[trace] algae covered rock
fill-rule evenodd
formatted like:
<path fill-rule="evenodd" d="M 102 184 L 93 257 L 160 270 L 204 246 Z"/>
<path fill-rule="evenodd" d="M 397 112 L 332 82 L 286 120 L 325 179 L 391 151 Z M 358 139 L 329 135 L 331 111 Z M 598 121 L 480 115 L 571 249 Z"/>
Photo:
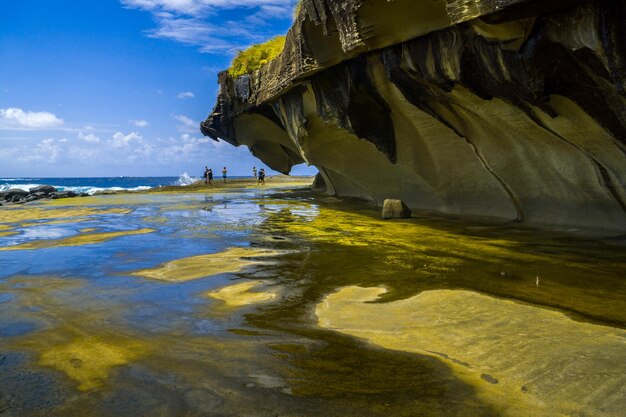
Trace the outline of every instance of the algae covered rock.
<path fill-rule="evenodd" d="M 252 153 L 278 172 L 288 173 L 294 165 L 304 163 L 318 167 L 328 194 L 364 198 L 381 206 L 386 198 L 403 200 L 410 209 L 434 211 L 447 214 L 493 218 L 543 225 L 626 231 L 626 3 L 602 0 L 539 2 L 528 0 L 392 0 L 304 0 L 280 56 L 252 73 L 235 79 L 222 72 L 219 77 L 221 91 L 214 110 L 200 128 L 205 135 L 249 148 Z"/>

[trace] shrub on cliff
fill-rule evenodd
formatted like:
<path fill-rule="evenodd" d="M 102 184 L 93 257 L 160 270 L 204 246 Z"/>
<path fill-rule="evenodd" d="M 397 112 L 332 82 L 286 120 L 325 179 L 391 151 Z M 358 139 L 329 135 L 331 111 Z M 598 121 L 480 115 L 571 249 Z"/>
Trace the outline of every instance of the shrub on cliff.
<path fill-rule="evenodd" d="M 285 36 L 278 36 L 264 43 L 251 46 L 245 50 L 239 51 L 233 60 L 231 66 L 228 71 L 231 76 L 236 77 L 241 75 L 248 74 L 259 68 L 263 65 L 276 58 L 283 50 L 285 42 Z"/>
<path fill-rule="evenodd" d="M 296 7 L 294 11 L 294 18 L 298 18 L 297 17 L 301 10 L 302 6 L 302 0 L 300 0 L 296 6 Z"/>

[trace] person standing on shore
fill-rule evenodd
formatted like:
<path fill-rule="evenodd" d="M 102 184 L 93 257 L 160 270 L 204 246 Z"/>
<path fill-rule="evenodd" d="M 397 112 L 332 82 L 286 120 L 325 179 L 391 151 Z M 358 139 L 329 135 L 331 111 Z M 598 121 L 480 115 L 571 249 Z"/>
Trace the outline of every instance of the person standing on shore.
<path fill-rule="evenodd" d="M 212 186 L 212 184 L 213 174 L 212 169 L 208 169 L 207 174 L 208 185 Z"/>
<path fill-rule="evenodd" d="M 222 171 L 223 180 L 224 184 L 226 182 L 227 174 L 227 169 L 225 166 Z"/>
<path fill-rule="evenodd" d="M 252 170 L 253 174 L 253 178 L 256 179 L 257 179 L 257 170 L 255 165 Z"/>
<path fill-rule="evenodd" d="M 265 173 L 264 168 L 261 168 L 258 175 L 258 184 L 266 185 L 265 184 Z"/>
<path fill-rule="evenodd" d="M 209 171 L 208 166 L 205 166 L 205 169 L 203 177 L 204 177 L 204 182 L 206 186 L 208 183 L 208 173 Z"/>

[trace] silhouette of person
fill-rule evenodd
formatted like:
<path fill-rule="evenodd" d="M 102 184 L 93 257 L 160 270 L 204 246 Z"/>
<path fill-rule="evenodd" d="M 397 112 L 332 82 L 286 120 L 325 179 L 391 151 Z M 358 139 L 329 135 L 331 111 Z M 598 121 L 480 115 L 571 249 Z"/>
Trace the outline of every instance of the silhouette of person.
<path fill-rule="evenodd" d="M 227 169 L 225 166 L 222 171 L 223 180 L 224 184 L 226 182 L 227 174 Z"/>

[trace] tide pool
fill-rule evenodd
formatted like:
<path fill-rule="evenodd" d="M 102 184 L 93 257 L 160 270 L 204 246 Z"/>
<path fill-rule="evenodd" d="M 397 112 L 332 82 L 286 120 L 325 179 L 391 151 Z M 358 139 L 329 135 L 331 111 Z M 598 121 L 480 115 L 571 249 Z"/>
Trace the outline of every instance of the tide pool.
<path fill-rule="evenodd" d="M 623 239 L 590 239 L 526 229 L 513 225 L 487 225 L 430 217 L 384 222 L 376 209 L 361 202 L 346 202 L 315 195 L 305 188 L 263 189 L 237 188 L 224 191 L 104 195 L 0 209 L 0 415 L 7 416 L 482 416 L 621 415 L 626 398 L 623 364 L 626 360 L 626 246 Z"/>

